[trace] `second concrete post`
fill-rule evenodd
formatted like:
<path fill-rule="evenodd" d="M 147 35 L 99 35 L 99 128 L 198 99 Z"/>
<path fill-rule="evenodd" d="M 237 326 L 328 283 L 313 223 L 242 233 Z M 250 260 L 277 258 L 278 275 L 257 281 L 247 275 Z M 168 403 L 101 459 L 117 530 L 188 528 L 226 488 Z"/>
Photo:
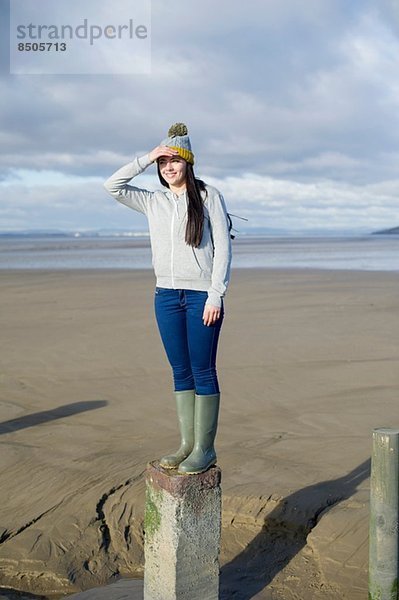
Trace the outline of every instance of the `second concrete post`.
<path fill-rule="evenodd" d="M 392 600 L 398 598 L 398 524 L 399 502 L 399 429 L 390 429 L 380 428 L 373 431 L 373 442 L 371 476 L 370 515 L 369 560 L 369 600 Z"/>

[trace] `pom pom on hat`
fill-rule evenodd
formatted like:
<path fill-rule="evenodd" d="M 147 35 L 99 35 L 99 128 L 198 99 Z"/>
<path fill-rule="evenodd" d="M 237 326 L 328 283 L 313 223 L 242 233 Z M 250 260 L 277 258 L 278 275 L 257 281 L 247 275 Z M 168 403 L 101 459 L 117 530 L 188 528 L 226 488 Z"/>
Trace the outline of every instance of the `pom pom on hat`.
<path fill-rule="evenodd" d="M 184 136 L 188 135 L 188 131 L 187 126 L 183 123 L 176 123 L 169 128 L 168 135 L 169 137 Z"/>
<path fill-rule="evenodd" d="M 168 138 L 162 141 L 160 145 L 165 145 L 177 151 L 179 155 L 189 163 L 194 164 L 194 155 L 192 151 L 191 146 L 190 140 L 188 134 L 188 130 L 187 126 L 183 123 L 176 123 L 170 127 L 168 133 Z"/>

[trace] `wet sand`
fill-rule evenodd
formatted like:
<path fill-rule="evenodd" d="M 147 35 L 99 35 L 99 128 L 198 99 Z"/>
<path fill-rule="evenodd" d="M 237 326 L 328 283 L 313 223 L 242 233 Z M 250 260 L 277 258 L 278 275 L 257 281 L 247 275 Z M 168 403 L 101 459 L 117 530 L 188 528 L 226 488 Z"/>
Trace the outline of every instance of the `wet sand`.
<path fill-rule="evenodd" d="M 298 270 L 235 270 L 225 303 L 226 315 L 219 348 L 218 371 L 223 394 L 217 445 L 219 463 L 223 472 L 223 513 L 221 599 L 363 599 L 367 594 L 367 558 L 369 467 L 372 428 L 383 426 L 399 427 L 397 400 L 399 377 L 399 278 L 397 273 Z M 1 382 L 0 411 L 0 586 L 54 598 L 75 593 L 76 600 L 117 600 L 142 598 L 141 582 L 126 579 L 143 577 L 143 548 L 144 472 L 146 463 L 175 448 L 177 441 L 171 375 L 157 331 L 152 306 L 154 278 L 150 271 L 0 272 Z M 122 576 L 104 592 L 83 591 L 108 584 Z M 0 598 L 17 598 L 9 592 L 0 592 Z"/>

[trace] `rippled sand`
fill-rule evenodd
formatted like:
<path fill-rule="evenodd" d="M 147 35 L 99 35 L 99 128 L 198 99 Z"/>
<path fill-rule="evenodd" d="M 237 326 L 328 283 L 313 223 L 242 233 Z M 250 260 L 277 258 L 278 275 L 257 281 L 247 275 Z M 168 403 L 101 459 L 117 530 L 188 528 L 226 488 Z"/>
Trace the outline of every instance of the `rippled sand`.
<path fill-rule="evenodd" d="M 398 426 L 397 393 L 399 378 L 399 279 L 396 274 L 328 271 L 235 270 L 228 295 L 218 361 L 222 401 L 217 447 L 224 494 L 221 589 L 221 599 L 363 599 L 367 592 L 368 478 L 372 428 L 382 426 Z M 107 584 L 119 577 L 143 577 L 143 474 L 147 462 L 176 447 L 177 435 L 170 372 L 156 328 L 152 306 L 154 279 L 150 271 L 1 272 L 0 276 L 1 384 L 0 411 L 0 586 L 54 598 Z M 141 582 L 120 580 L 102 592 L 95 591 L 74 596 L 82 600 L 134 600 L 141 597 Z M 4 591 L 0 598 L 17 598 Z"/>

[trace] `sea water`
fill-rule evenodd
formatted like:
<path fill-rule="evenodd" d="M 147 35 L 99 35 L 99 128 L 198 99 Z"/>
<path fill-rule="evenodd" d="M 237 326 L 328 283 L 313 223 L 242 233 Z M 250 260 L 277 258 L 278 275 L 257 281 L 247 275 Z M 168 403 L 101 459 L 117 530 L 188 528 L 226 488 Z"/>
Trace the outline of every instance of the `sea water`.
<path fill-rule="evenodd" d="M 232 268 L 297 268 L 340 269 L 382 271 L 399 271 L 399 235 L 370 235 L 352 236 L 268 236 L 242 235 L 232 241 L 233 253 Z M 19 269 L 46 269 L 50 270 L 77 269 L 147 269 L 152 268 L 150 243 L 148 235 L 123 236 L 69 235 L 0 235 L 0 270 Z"/>

